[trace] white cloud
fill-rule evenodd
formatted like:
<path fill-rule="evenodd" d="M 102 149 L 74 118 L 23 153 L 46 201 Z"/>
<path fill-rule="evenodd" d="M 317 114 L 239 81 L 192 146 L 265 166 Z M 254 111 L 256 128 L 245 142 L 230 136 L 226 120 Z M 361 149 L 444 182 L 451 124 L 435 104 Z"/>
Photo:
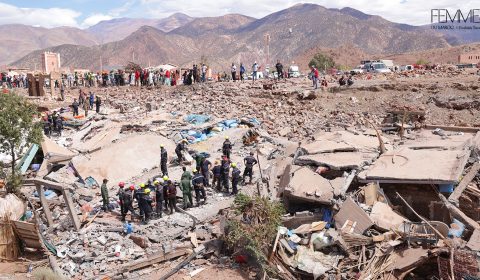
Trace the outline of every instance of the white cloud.
<path fill-rule="evenodd" d="M 0 24 L 14 24 L 37 25 L 44 27 L 73 26 L 78 26 L 76 18 L 77 18 L 82 14 L 80 13 L 69 9 L 53 8 L 44 9 L 40 8 L 21 8 L 0 2 Z"/>
<path fill-rule="evenodd" d="M 65 26 L 87 27 L 95 24 L 102 20 L 106 20 L 119 17 L 158 18 L 163 18 L 177 12 L 181 12 L 195 17 L 218 16 L 230 13 L 237 13 L 260 18 L 274 12 L 293 6 L 301 1 L 283 0 L 223 0 L 219 1 L 205 0 L 124 0 L 119 2 L 118 6 L 105 11 L 100 10 L 82 20 L 81 13 L 70 9 L 51 8 L 47 9 L 35 8 L 21 8 L 0 2 L 0 24 L 19 23 L 30 25 L 38 25 L 46 27 Z M 466 12 L 470 9 L 478 8 L 478 0 L 467 0 L 461 1 L 453 0 L 356 0 L 312 0 L 308 2 L 321 5 L 327 8 L 337 8 L 350 7 L 371 15 L 378 15 L 390 21 L 415 25 L 426 24 L 430 23 L 430 10 L 436 8 L 460 9 Z"/>
<path fill-rule="evenodd" d="M 100 21 L 109 20 L 113 18 L 112 16 L 104 14 L 93 14 L 86 18 L 82 23 L 82 27 L 88 27 L 96 24 L 100 22 Z"/>
<path fill-rule="evenodd" d="M 155 17 L 162 18 L 176 12 L 182 12 L 194 17 L 211 16 L 218 16 L 227 13 L 238 13 L 260 18 L 274 12 L 293 6 L 301 1 L 269 0 L 224 0 L 220 1 L 202 0 L 190 1 L 192 0 L 141 0 L 135 11 L 130 11 L 137 16 L 143 13 L 151 17 Z M 308 2 L 321 5 L 327 8 L 337 8 L 350 7 L 361 11 L 368 14 L 378 15 L 390 21 L 415 25 L 426 24 L 430 23 L 430 10 L 436 8 L 462 9 L 467 12 L 469 9 L 478 8 L 478 0 L 474 1 L 469 0 L 465 1 L 451 0 L 430 0 L 426 1 L 418 0 L 354 0 L 313 0 Z"/>

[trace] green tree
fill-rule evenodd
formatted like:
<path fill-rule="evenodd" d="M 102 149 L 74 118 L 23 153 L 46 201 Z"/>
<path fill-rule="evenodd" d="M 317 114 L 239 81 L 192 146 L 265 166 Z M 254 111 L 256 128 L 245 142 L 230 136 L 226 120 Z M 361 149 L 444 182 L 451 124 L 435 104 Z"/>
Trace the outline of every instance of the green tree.
<path fill-rule="evenodd" d="M 22 154 L 32 143 L 40 143 L 43 137 L 41 124 L 35 121 L 36 107 L 24 98 L 16 94 L 12 93 L 10 94 L 0 94 L 0 151 L 8 154 L 12 157 L 11 166 L 11 178 L 7 187 L 7 192 L 15 192 L 20 183 L 19 176 L 16 169 L 17 156 Z"/>
<path fill-rule="evenodd" d="M 319 69 L 327 69 L 335 67 L 335 62 L 332 57 L 325 55 L 321 53 L 316 53 L 309 63 L 309 66 L 314 66 Z"/>
<path fill-rule="evenodd" d="M 422 58 L 420 60 L 419 58 L 416 62 L 417 65 L 426 65 L 430 63 L 426 60 Z"/>

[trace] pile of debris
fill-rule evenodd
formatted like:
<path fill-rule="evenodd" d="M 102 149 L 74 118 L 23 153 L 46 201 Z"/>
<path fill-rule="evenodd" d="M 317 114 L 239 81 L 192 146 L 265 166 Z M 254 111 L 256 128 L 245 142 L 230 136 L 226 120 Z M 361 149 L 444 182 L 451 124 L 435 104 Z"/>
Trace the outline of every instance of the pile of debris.
<path fill-rule="evenodd" d="M 480 168 L 480 134 L 445 132 L 440 136 L 434 131 L 423 130 L 413 131 L 401 140 L 397 134 L 377 136 L 367 132 L 343 130 L 332 132 L 321 132 L 313 136 L 314 141 L 300 146 L 280 179 L 279 191 L 290 215 L 284 218 L 283 225 L 279 227 L 273 246 L 276 259 L 270 263 L 278 269 L 283 279 L 297 279 L 310 274 L 315 279 L 322 275 L 340 276 L 344 279 L 404 279 L 407 275 L 414 279 L 425 279 L 434 275 L 441 279 L 477 279 L 479 270 L 480 230 L 479 222 L 480 181 L 477 175 Z"/>

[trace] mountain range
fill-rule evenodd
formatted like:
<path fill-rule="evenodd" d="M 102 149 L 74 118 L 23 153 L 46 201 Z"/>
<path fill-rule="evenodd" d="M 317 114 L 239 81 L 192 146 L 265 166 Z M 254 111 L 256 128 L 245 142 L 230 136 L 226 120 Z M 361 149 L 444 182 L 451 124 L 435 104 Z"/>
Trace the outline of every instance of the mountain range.
<path fill-rule="evenodd" d="M 124 18 L 101 22 L 85 30 L 75 29 L 67 33 L 64 28 L 46 30 L 39 28 L 21 26 L 32 31 L 30 38 L 16 39 L 29 41 L 17 44 L 25 47 L 22 51 L 25 56 L 20 58 L 20 50 L 8 53 L 9 47 L 0 42 L 0 57 L 6 57 L 4 63 L 19 58 L 13 65 L 32 68 L 34 64 L 40 63 L 40 54 L 44 51 L 52 51 L 60 53 L 63 66 L 70 66 L 78 68 L 100 69 L 101 65 L 105 68 L 125 65 L 131 60 L 144 66 L 168 63 L 187 65 L 203 60 L 215 67 L 225 69 L 231 61 L 252 63 L 255 59 L 261 64 L 273 64 L 277 58 L 289 63 L 316 49 L 339 49 L 346 53 L 355 48 L 357 55 L 390 54 L 410 53 L 480 41 L 480 34 L 446 31 L 440 32 L 433 30 L 428 26 L 414 26 L 391 22 L 375 15 L 369 15 L 351 8 L 330 9 L 314 4 L 299 4 L 259 19 L 237 14 L 230 14 L 218 17 L 193 18 L 186 15 L 177 13 L 165 19 L 132 19 Z M 267 63 L 267 37 L 269 37 L 268 55 L 269 59 Z"/>

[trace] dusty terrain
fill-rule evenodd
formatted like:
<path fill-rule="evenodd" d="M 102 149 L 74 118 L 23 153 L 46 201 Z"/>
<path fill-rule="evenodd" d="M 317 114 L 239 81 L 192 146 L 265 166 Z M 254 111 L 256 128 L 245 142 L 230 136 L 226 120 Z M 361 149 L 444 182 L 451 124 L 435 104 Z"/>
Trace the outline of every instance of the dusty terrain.
<path fill-rule="evenodd" d="M 91 176 L 99 182 L 105 177 L 109 179 L 111 202 L 115 204 L 116 183 L 121 181 L 137 185 L 159 175 L 159 144 L 165 144 L 171 159 L 175 159 L 173 149 L 181 131 L 199 129 L 204 126 L 185 122 L 187 114 L 205 114 L 212 118 L 206 125 L 214 125 L 221 120 L 248 118 L 256 118 L 260 124 L 252 127 L 244 126 L 230 128 L 188 146 L 189 150 L 208 153 L 212 162 L 221 156 L 221 144 L 228 135 L 234 144 L 232 160 L 239 163 L 243 172 L 242 159 L 252 150 L 258 151 L 264 178 L 263 182 L 255 169 L 254 184 L 241 185 L 240 191 L 249 195 L 257 192 L 276 200 L 280 177 L 300 141 L 303 145 L 315 139 L 320 144 L 317 132 L 328 131 L 362 131 L 377 151 L 376 137 L 370 137 L 373 126 L 384 131 L 396 130 L 403 125 L 410 140 L 423 137 L 420 133 L 409 131 L 414 127 L 421 127 L 426 125 L 480 127 L 480 96 L 479 77 L 475 72 L 451 70 L 437 70 L 373 76 L 357 76 L 353 86 L 340 88 L 331 82 L 328 88 L 313 91 L 309 80 L 305 78 L 292 79 L 274 84 L 273 89 L 263 89 L 263 85 L 272 81 L 210 83 L 187 86 L 151 88 L 126 87 L 106 88 L 81 88 L 101 96 L 104 101 L 104 107 L 99 115 L 90 110 L 86 123 L 74 128 L 66 128 L 61 136 L 51 136 L 53 141 L 75 153 L 72 162 L 81 177 Z M 190 231 L 196 232 L 201 243 L 220 235 L 222 211 L 227 211 L 234 198 L 209 188 L 207 192 L 208 204 L 186 210 L 200 221 L 193 229 L 191 217 L 179 212 L 153 220 L 147 225 L 141 225 L 134 221 L 134 233 L 149 245 L 144 249 L 116 229 L 122 228 L 117 208 L 109 213 L 94 214 L 100 205 L 99 189 L 77 185 L 72 198 L 78 211 L 87 204 L 96 210 L 87 215 L 82 230 L 75 232 L 65 207 L 61 207 L 62 197 L 52 206 L 55 225 L 43 233 L 58 249 L 68 248 L 68 257 L 58 259 L 60 270 L 74 279 L 93 279 L 104 275 L 115 276 L 119 271 L 140 258 L 191 244 Z M 225 257 L 216 256 L 207 258 L 198 258 L 179 271 L 172 279 L 247 279 L 255 277 L 254 273 Z M 180 258 L 126 273 L 122 276 L 132 279 L 156 279 L 180 263 Z M 51 111 L 68 107 L 78 95 L 78 89 L 67 89 L 65 102 L 57 101 L 57 95 L 29 99 L 40 106 Z M 78 179 L 65 168 L 47 175 L 64 184 L 71 185 Z M 252 128 L 260 133 L 260 141 L 252 146 L 245 145 L 242 138 Z M 169 176 L 175 180 L 180 178 L 182 168 L 173 161 L 169 165 Z M 397 115 L 414 114 L 416 118 L 406 116 L 403 123 L 391 123 L 392 112 Z M 32 196 L 32 188 L 23 188 L 25 196 Z M 121 246 L 120 257 L 114 255 L 116 244 Z M 203 270 L 193 277 L 189 275 L 199 268 Z M 66 119 L 70 118 L 71 112 L 62 113 Z M 387 150 L 392 148 L 394 140 L 387 144 Z M 106 238 L 105 244 L 101 245 L 101 238 Z M 269 181 L 271 188 L 267 188 L 265 181 Z M 439 136 L 436 140 L 445 144 Z M 432 133 L 426 133 L 429 140 Z M 391 137 L 397 139 L 395 132 Z M 8 269 L 7 274 L 15 272 Z"/>

